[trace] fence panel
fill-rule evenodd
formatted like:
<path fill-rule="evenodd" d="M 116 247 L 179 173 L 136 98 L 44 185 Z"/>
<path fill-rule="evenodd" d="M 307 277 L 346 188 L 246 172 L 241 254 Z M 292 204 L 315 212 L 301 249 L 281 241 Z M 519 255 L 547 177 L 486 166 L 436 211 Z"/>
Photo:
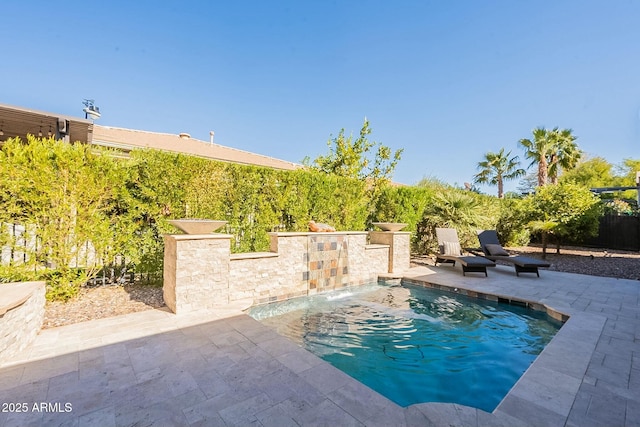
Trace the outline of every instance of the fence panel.
<path fill-rule="evenodd" d="M 8 240 L 5 244 L 0 243 L 0 266 L 17 266 L 22 265 L 30 261 L 30 254 L 35 253 L 38 238 L 33 231 L 22 225 L 18 224 L 0 223 L 0 233 L 4 233 Z M 136 271 L 136 265 L 131 263 L 124 256 L 118 255 L 113 263 L 103 265 L 99 272 L 87 283 L 91 285 L 120 284 L 135 283 L 154 284 L 162 283 L 163 271 Z M 77 252 L 75 259 L 71 263 L 70 268 L 80 268 L 102 264 L 95 249 L 91 242 L 86 242 Z"/>
<path fill-rule="evenodd" d="M 604 215 L 600 221 L 599 232 L 598 236 L 589 240 L 585 244 L 588 246 L 603 248 L 622 250 L 640 251 L 640 216 L 609 215 Z"/>

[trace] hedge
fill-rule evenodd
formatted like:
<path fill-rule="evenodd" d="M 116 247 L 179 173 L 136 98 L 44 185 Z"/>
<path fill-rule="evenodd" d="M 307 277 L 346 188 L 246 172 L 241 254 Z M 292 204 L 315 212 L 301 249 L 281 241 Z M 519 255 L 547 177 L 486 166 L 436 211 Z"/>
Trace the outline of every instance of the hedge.
<path fill-rule="evenodd" d="M 111 277 L 129 274 L 135 279 L 162 283 L 163 234 L 177 232 L 166 220 L 178 218 L 209 218 L 229 221 L 224 232 L 233 234 L 231 252 L 265 251 L 269 249 L 269 231 L 306 231 L 309 219 L 329 223 L 339 230 L 364 230 L 372 228 L 372 221 L 408 223 L 405 230 L 412 232 L 412 252 L 424 253 L 436 250 L 434 227 L 455 227 L 464 246 L 477 246 L 476 229 L 498 229 L 505 242 L 527 243 L 526 222 L 533 220 L 518 213 L 527 200 L 503 200 L 443 185 L 372 187 L 370 182 L 333 175 L 307 168 L 289 171 L 229 163 L 155 150 L 135 150 L 125 159 L 108 150 L 79 143 L 72 144 L 29 136 L 25 142 L 15 138 L 5 141 L 0 152 L 0 281 L 47 279 L 49 299 L 68 299 L 75 295 L 82 284 L 109 268 Z"/>
<path fill-rule="evenodd" d="M 7 140 L 0 151 L 0 229 L 0 244 L 3 248 L 3 257 L 0 263 L 0 281 L 49 278 L 48 298 L 65 299 L 73 297 L 82 283 L 95 276 L 103 266 L 118 265 L 124 258 L 133 274 L 162 272 L 163 255 L 162 234 L 176 232 L 167 219 L 193 217 L 227 220 L 228 224 L 226 231 L 234 235 L 232 252 L 263 251 L 269 249 L 269 231 L 304 231 L 310 219 L 333 224 L 338 230 L 365 229 L 367 221 L 368 193 L 363 182 L 306 169 L 287 171 L 215 161 L 196 157 L 153 150 L 136 150 L 125 160 L 107 150 L 90 146 L 28 136 L 26 142 L 16 138 Z M 24 233 L 14 233 L 15 226 L 24 229 Z"/>

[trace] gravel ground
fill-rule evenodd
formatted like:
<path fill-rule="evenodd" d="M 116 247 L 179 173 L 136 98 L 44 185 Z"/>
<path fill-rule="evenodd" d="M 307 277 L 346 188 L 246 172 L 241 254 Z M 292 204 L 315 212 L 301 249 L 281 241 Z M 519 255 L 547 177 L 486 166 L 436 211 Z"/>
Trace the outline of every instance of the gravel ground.
<path fill-rule="evenodd" d="M 97 285 L 99 286 L 83 287 L 77 297 L 65 303 L 61 302 L 46 302 L 43 328 L 49 328 L 102 318 L 157 308 L 165 306 L 163 299 L 161 287 L 141 285 Z"/>
<path fill-rule="evenodd" d="M 561 247 L 560 253 L 556 253 L 556 247 L 547 248 L 546 260 L 552 265 L 548 270 L 591 275 L 605 277 L 612 277 L 624 279 L 640 280 L 640 252 L 610 251 L 589 248 L 573 247 Z M 534 258 L 542 259 L 542 247 L 531 246 L 523 247 L 506 248 L 508 252 L 513 255 L 518 254 Z M 428 256 L 412 257 L 412 265 L 434 265 L 434 258 Z M 505 262 L 504 265 L 512 265 Z"/>
<path fill-rule="evenodd" d="M 91 320 L 162 307 L 164 306 L 161 287 L 138 285 L 108 285 L 102 286 L 83 287 L 78 297 L 66 303 L 48 302 L 45 309 L 44 329 Z M 561 248 L 560 254 L 556 254 L 555 248 L 548 248 L 547 259 L 552 265 L 549 270 L 593 275 L 598 276 L 640 280 L 640 252 L 610 251 L 573 247 Z M 540 247 L 530 246 L 529 247 L 509 248 L 509 253 L 517 253 L 541 259 L 542 251 Z M 412 266 L 434 265 L 434 258 L 426 256 L 412 258 Z"/>
<path fill-rule="evenodd" d="M 624 279 L 640 280 L 640 253 L 636 252 L 620 251 L 609 251 L 584 248 L 561 248 L 560 254 L 557 254 L 555 247 L 547 249 L 547 253 L 546 260 L 552 264 L 549 270 L 583 274 L 605 277 L 612 277 Z M 538 247 L 525 247 L 521 248 L 513 248 L 513 252 L 541 259 L 542 249 Z"/>

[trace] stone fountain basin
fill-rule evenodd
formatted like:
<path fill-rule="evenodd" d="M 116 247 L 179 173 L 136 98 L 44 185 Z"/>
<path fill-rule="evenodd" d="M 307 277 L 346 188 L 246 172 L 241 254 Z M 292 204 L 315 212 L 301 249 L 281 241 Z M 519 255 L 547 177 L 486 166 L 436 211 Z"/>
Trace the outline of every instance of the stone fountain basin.
<path fill-rule="evenodd" d="M 372 225 L 379 227 L 381 230 L 386 231 L 393 231 L 391 232 L 399 231 L 408 225 L 407 223 L 403 223 L 381 222 L 373 222 Z"/>
<path fill-rule="evenodd" d="M 167 220 L 170 224 L 187 234 L 205 234 L 212 233 L 227 224 L 228 221 L 200 219 L 176 219 L 174 220 Z"/>

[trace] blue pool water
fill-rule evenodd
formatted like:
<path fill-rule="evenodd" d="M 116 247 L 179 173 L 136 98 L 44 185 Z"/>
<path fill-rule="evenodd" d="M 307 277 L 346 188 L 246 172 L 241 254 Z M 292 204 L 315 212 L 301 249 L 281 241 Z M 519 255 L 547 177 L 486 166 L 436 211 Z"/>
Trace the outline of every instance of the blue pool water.
<path fill-rule="evenodd" d="M 562 325 L 543 313 L 520 307 L 462 296 L 458 294 L 411 286 L 372 284 L 333 293 L 295 299 L 251 308 L 249 314 L 353 377 L 402 406 L 425 402 L 446 402 L 463 404 L 491 412 L 498 404 Z"/>

